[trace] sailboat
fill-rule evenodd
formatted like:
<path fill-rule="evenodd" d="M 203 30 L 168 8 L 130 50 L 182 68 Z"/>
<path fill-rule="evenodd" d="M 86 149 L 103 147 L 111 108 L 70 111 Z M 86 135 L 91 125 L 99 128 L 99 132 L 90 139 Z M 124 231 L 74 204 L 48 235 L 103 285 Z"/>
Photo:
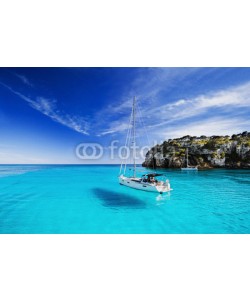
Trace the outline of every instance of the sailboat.
<path fill-rule="evenodd" d="M 190 166 L 188 162 L 188 147 L 186 150 L 186 167 L 182 167 L 181 170 L 186 171 L 197 171 L 198 169 L 198 167 L 196 166 Z"/>
<path fill-rule="evenodd" d="M 169 180 L 161 180 L 161 177 L 164 177 L 164 174 L 156 173 L 149 173 L 145 174 L 140 177 L 137 177 L 136 160 L 136 119 L 137 107 L 139 108 L 136 102 L 136 98 L 134 96 L 133 101 L 132 110 L 130 119 L 125 147 L 127 147 L 131 141 L 131 143 L 133 146 L 133 166 L 132 171 L 133 171 L 131 176 L 126 176 L 126 171 L 127 161 L 121 163 L 119 179 L 120 184 L 128 187 L 140 190 L 151 192 L 156 192 L 161 194 L 167 192 L 171 191 Z"/>

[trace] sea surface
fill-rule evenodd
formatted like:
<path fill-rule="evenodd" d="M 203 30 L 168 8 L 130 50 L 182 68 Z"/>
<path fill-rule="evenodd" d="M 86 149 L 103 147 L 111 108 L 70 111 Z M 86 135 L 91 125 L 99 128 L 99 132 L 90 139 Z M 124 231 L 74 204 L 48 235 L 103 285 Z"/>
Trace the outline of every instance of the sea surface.
<path fill-rule="evenodd" d="M 250 233 L 250 170 L 226 170 L 222 169 L 193 172 L 174 170 L 163 170 L 170 182 L 173 190 L 164 196 L 159 194 L 136 190 L 118 184 L 118 178 L 119 166 L 112 165 L 0 165 L 0 233 L 156 233 L 225 233 L 229 234 L 238 233 Z"/>

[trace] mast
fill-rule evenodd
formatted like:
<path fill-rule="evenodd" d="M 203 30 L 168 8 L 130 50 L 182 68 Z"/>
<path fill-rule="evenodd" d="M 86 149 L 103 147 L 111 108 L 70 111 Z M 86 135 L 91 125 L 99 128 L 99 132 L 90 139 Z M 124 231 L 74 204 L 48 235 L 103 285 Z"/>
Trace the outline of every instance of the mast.
<path fill-rule="evenodd" d="M 135 147 L 135 137 L 136 129 L 135 127 L 136 123 L 135 125 L 136 109 L 136 100 L 134 96 L 133 101 L 133 122 L 132 120 L 133 124 L 133 177 L 136 177 L 136 164 L 135 160 L 136 156 Z"/>

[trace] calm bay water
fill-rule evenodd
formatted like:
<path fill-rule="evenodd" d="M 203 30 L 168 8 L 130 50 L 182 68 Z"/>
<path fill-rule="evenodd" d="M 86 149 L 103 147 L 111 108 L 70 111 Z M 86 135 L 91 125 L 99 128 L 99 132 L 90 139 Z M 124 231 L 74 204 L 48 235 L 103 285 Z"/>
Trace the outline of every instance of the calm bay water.
<path fill-rule="evenodd" d="M 96 165 L 92 166 L 14 165 L 1 165 L 0 170 L 0 233 L 250 233 L 250 170 L 214 170 L 194 172 L 184 172 L 177 170 L 164 170 L 168 175 L 173 191 L 166 195 L 162 195 L 135 190 L 119 185 L 117 179 L 120 166 L 106 166 Z"/>

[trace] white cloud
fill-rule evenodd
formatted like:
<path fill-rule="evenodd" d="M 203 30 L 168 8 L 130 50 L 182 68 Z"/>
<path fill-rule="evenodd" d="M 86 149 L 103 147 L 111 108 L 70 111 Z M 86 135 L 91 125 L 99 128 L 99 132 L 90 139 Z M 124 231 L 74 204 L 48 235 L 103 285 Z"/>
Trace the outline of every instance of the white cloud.
<path fill-rule="evenodd" d="M 159 138 L 164 138 L 164 139 L 181 137 L 187 135 L 196 136 L 207 135 L 205 136 L 220 135 L 230 135 L 243 132 L 250 126 L 250 122 L 247 120 L 243 120 L 239 118 L 233 118 L 233 119 L 225 117 L 214 117 L 203 120 L 192 122 L 187 126 L 185 125 L 177 125 L 169 126 L 159 133 Z"/>
<path fill-rule="evenodd" d="M 0 164 L 14 164 L 12 163 L 21 164 L 35 164 L 33 163 L 42 164 L 47 163 L 47 161 L 43 159 L 36 157 L 32 157 L 31 155 L 27 155 L 16 153 L 10 152 L 8 149 L 8 152 L 0 152 Z"/>
<path fill-rule="evenodd" d="M 203 94 L 191 99 L 180 99 L 174 102 L 162 105 L 156 105 L 152 108 L 153 105 L 142 103 L 140 104 L 144 121 L 153 139 L 155 135 L 160 138 L 179 137 L 185 135 L 201 135 L 232 134 L 250 129 L 250 124 L 249 117 L 243 116 L 247 109 L 250 109 L 250 81 L 244 84 L 226 89 Z M 127 111 L 127 115 L 123 115 L 118 119 L 108 122 L 109 126 L 102 131 L 100 135 L 113 134 L 117 132 L 121 132 L 127 129 L 129 119 L 128 115 L 130 111 L 131 101 L 129 108 L 127 102 L 125 106 L 116 107 L 109 113 L 112 113 L 126 106 Z M 214 113 L 218 117 L 211 117 Z"/>
<path fill-rule="evenodd" d="M 43 97 L 38 97 L 34 100 L 14 90 L 10 87 L 9 86 L 2 83 L 1 84 L 7 88 L 13 93 L 18 96 L 25 101 L 34 109 L 47 116 L 54 121 L 74 130 L 75 131 L 85 135 L 88 135 L 88 128 L 89 126 L 87 121 L 82 117 L 66 114 L 58 109 L 57 106 L 57 101 L 53 99 L 54 100 L 50 100 Z"/>
<path fill-rule="evenodd" d="M 97 135 L 99 136 L 103 136 L 109 134 L 111 134 L 119 132 L 124 132 L 122 131 L 127 130 L 129 125 L 127 121 L 127 123 L 125 123 L 118 121 L 114 121 L 113 123 L 112 121 L 108 129 L 104 131 L 103 131 L 99 134 Z"/>
<path fill-rule="evenodd" d="M 31 87 L 33 86 L 33 85 L 26 76 L 22 75 L 23 74 L 14 73 L 15 75 L 16 76 L 25 84 Z"/>
<path fill-rule="evenodd" d="M 150 117 L 151 120 L 154 120 L 153 115 L 158 117 L 154 119 L 158 122 L 148 122 L 149 127 L 160 127 L 164 125 L 170 124 L 177 121 L 182 121 L 189 118 L 194 117 L 198 117 L 212 109 L 219 109 L 225 112 L 230 115 L 229 112 L 233 113 L 236 108 L 250 108 L 250 81 L 244 84 L 239 86 L 216 92 L 205 95 L 199 95 L 198 97 L 191 99 L 182 99 L 172 103 L 163 105 L 152 109 L 153 108 L 144 109 L 143 114 L 146 116 Z"/>
<path fill-rule="evenodd" d="M 129 115 L 131 110 L 133 96 L 136 96 L 137 100 L 140 104 L 140 106 L 145 113 L 143 115 L 151 118 L 151 114 L 144 108 L 150 108 L 153 119 L 156 119 L 153 113 L 152 107 L 164 108 L 158 104 L 160 99 L 161 101 L 160 93 L 176 87 L 177 89 L 180 82 L 188 84 L 188 77 L 192 74 L 198 74 L 201 68 L 148 68 L 146 73 L 145 68 L 141 69 L 139 68 L 134 80 L 124 91 L 119 100 L 112 100 L 112 105 L 110 105 L 106 108 L 100 110 L 95 116 L 95 123 L 96 131 L 98 136 L 124 131 L 128 127 L 124 126 L 118 126 L 116 121 L 112 121 L 119 118 L 119 122 L 128 124 Z M 175 103 L 167 105 L 169 110 L 181 105 L 187 100 L 181 99 Z M 215 71 L 215 67 L 214 69 L 205 69 L 200 76 L 204 76 Z M 155 114 L 159 114 L 157 110 Z M 105 125 L 109 123 L 109 127 Z"/>

